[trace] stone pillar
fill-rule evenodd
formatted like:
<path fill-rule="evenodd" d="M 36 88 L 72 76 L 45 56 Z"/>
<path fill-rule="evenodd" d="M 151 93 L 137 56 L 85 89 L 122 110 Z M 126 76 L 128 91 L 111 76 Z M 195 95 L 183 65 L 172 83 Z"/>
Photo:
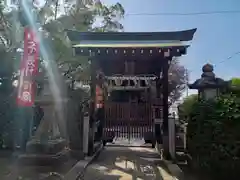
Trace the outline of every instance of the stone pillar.
<path fill-rule="evenodd" d="M 96 71 L 97 69 L 96 64 L 96 60 L 93 56 L 95 55 L 93 54 L 92 53 L 91 62 L 91 76 L 90 95 L 90 104 L 89 121 L 89 132 L 88 151 L 88 155 L 92 155 L 94 152 L 94 145 L 95 127 L 95 104 L 96 86 Z"/>
<path fill-rule="evenodd" d="M 155 127 L 155 133 L 157 144 L 161 144 L 163 143 L 162 136 L 161 125 L 163 121 L 163 117 L 162 115 L 163 113 L 158 111 L 162 111 L 162 109 L 156 108 L 153 109 L 153 110 Z M 161 101 L 160 103 L 162 107 L 162 101 L 161 86 L 160 88 L 161 84 L 160 83 L 161 79 L 159 78 L 161 78 L 160 76 L 157 80 L 156 87 L 156 95 L 157 99 L 160 99 Z M 155 115 L 159 114 L 158 115 L 160 114 L 160 117 Z"/>
<path fill-rule="evenodd" d="M 83 147 L 83 135 L 84 131 L 83 130 L 84 117 L 83 107 L 81 103 L 81 92 L 77 91 L 71 92 L 70 91 L 71 94 L 69 98 L 68 105 L 68 112 L 67 125 L 69 141 L 69 145 L 71 156 L 77 159 L 82 159 L 84 158 Z"/>
<path fill-rule="evenodd" d="M 158 59 L 157 59 L 153 62 L 157 64 L 156 65 L 154 68 L 154 71 L 159 72 L 158 77 L 156 80 L 155 85 L 156 88 L 154 94 L 156 94 L 152 97 L 154 98 L 153 101 L 154 103 L 156 103 L 157 107 L 158 108 L 153 108 L 153 115 L 155 127 L 155 136 L 157 144 L 157 145 L 160 149 L 160 144 L 162 149 L 163 140 L 162 137 L 162 126 L 161 128 L 163 121 L 163 112 L 162 106 L 163 102 L 162 87 L 162 75 L 163 67 L 161 63 L 160 65 Z M 161 102 L 159 102 L 155 102 L 154 101 L 156 101 L 156 99 Z M 160 104 L 160 108 L 159 106 Z"/>
<path fill-rule="evenodd" d="M 14 148 L 16 148 L 16 151 L 25 152 L 26 148 L 26 145 L 31 133 L 31 125 L 33 110 L 31 107 L 18 107 L 16 110 L 16 116 L 15 114 L 16 121 L 15 119 L 16 125 L 15 129 L 16 128 L 14 136 Z"/>

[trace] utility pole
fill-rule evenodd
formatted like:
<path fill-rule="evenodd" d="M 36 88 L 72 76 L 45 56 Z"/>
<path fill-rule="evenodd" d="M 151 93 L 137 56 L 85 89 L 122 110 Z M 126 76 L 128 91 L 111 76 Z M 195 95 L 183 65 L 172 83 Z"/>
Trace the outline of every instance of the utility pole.
<path fill-rule="evenodd" d="M 189 81 L 189 73 L 187 69 L 185 70 L 186 80 L 186 88 L 187 86 L 186 91 L 186 97 L 188 97 L 189 90 L 188 92 L 189 89 L 188 87 Z"/>

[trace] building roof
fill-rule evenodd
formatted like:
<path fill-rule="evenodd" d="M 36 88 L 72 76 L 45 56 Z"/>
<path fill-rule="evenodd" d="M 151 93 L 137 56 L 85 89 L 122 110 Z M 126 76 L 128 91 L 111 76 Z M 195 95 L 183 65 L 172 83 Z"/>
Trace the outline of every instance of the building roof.
<path fill-rule="evenodd" d="M 71 41 L 72 45 L 75 50 L 74 53 L 89 56 L 94 54 L 94 56 L 99 55 L 117 56 L 125 55 L 138 55 L 142 56 L 145 55 L 158 56 L 163 56 L 165 54 L 169 54 L 169 56 L 181 56 L 182 54 L 186 54 L 186 48 L 190 45 L 186 43 L 192 40 L 196 29 L 190 29 L 190 30 L 170 32 L 81 32 L 73 30 L 66 30 L 67 37 Z"/>
<path fill-rule="evenodd" d="M 91 41 L 191 41 L 193 38 L 194 33 L 196 32 L 196 28 L 194 29 L 187 30 L 183 31 L 167 32 L 81 32 L 73 30 L 66 30 L 69 38 L 71 42 Z"/>

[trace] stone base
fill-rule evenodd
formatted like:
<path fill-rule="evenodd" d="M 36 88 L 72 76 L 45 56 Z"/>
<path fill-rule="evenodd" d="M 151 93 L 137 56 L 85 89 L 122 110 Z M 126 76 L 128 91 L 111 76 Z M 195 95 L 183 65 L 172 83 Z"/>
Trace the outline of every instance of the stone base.
<path fill-rule="evenodd" d="M 55 154 L 63 150 L 66 146 L 66 140 L 62 139 L 50 140 L 47 141 L 47 143 L 41 143 L 40 140 L 33 139 L 28 142 L 26 148 L 26 153 L 29 154 Z"/>
<path fill-rule="evenodd" d="M 102 142 L 94 142 L 92 151 L 88 152 L 87 156 L 91 156 L 96 152 L 102 147 Z"/>
<path fill-rule="evenodd" d="M 18 163 L 24 165 L 45 166 L 53 166 L 57 165 L 62 164 L 68 160 L 69 158 L 69 151 L 65 149 L 55 154 L 27 154 L 19 155 L 18 159 Z"/>
<path fill-rule="evenodd" d="M 94 153 L 98 151 L 101 147 L 102 146 L 102 142 L 94 142 Z"/>
<path fill-rule="evenodd" d="M 167 135 L 163 135 L 163 155 L 164 159 L 168 160 L 172 159 L 171 158 L 169 151 L 169 136 Z"/>
<path fill-rule="evenodd" d="M 70 154 L 72 158 L 73 157 L 75 159 L 79 160 L 83 160 L 85 156 L 86 155 L 82 152 L 84 151 L 76 150 L 70 150 Z"/>
<path fill-rule="evenodd" d="M 27 143 L 26 152 L 25 154 L 19 155 L 19 161 L 17 161 L 21 164 L 28 165 L 49 166 L 47 165 L 56 165 L 60 163 L 63 163 L 69 159 L 69 150 L 66 149 L 66 141 L 62 139 L 52 140 L 48 140 L 47 143 L 42 144 L 39 140 L 33 139 Z"/>

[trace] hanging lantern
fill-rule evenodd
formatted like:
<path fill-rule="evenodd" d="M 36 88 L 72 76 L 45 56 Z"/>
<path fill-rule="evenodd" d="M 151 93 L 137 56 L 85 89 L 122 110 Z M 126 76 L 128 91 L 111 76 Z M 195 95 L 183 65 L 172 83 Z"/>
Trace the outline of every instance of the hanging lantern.
<path fill-rule="evenodd" d="M 149 82 L 150 80 L 149 79 L 145 79 L 145 82 L 146 86 L 149 86 Z"/>
<path fill-rule="evenodd" d="M 138 81 L 136 78 L 134 80 L 133 78 L 134 86 L 138 86 Z"/>
<path fill-rule="evenodd" d="M 116 86 L 121 86 L 122 84 L 122 80 L 120 78 L 116 77 L 115 82 Z"/>

